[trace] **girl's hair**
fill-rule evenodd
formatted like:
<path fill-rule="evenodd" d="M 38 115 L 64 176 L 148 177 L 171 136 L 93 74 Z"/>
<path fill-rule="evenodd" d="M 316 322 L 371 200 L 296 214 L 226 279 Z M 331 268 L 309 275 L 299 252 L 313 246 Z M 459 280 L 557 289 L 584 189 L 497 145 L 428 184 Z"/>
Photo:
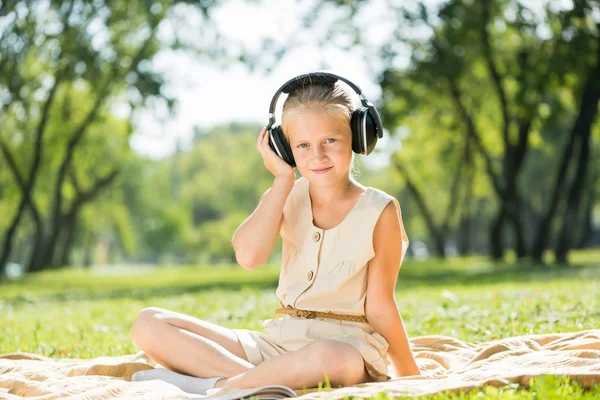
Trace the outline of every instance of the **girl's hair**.
<path fill-rule="evenodd" d="M 285 136 L 289 142 L 289 137 L 286 133 L 285 125 L 292 116 L 305 112 L 309 109 L 319 109 L 324 115 L 339 118 L 346 124 L 350 133 L 350 122 L 351 114 L 354 108 L 351 97 L 348 92 L 338 82 L 334 84 L 314 84 L 306 85 L 292 91 L 285 100 L 282 111 L 282 121 L 281 126 Z M 352 152 L 352 158 L 350 172 L 350 177 L 355 178 L 359 171 L 358 170 L 355 163 L 354 152 Z"/>

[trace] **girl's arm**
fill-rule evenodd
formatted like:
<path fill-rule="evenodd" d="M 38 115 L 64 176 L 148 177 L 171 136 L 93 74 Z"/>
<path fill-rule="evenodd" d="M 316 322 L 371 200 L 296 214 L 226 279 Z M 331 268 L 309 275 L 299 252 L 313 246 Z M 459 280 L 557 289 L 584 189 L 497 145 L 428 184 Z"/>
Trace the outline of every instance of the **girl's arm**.
<path fill-rule="evenodd" d="M 398 310 L 394 295 L 397 278 L 400 266 L 408 246 L 408 239 L 402 223 L 401 211 L 396 201 L 392 201 L 386 207 L 382 213 L 376 225 L 373 236 L 373 243 L 375 255 L 369 262 L 367 292 L 365 308 L 366 317 L 375 330 L 384 337 L 389 344 L 388 355 L 396 377 L 416 375 L 421 375 L 411 350 L 407 333 L 401 316 Z"/>
<path fill-rule="evenodd" d="M 261 198 L 257 207 L 254 211 L 238 228 L 234 234 L 233 239 L 233 245 L 235 252 L 237 261 L 243 268 L 251 270 L 263 264 L 268 260 L 279 233 L 282 221 L 283 209 L 288 196 L 292 189 L 295 181 L 294 176 L 279 176 L 274 179 L 272 187 L 267 190 Z"/>
<path fill-rule="evenodd" d="M 269 135 L 264 126 L 257 139 L 256 146 L 263 159 L 265 166 L 275 177 L 273 184 L 262 196 L 256 209 L 237 229 L 233 237 L 233 245 L 237 261 L 243 268 L 251 270 L 263 264 L 268 260 L 280 230 L 285 202 L 294 185 L 295 175 L 293 168 L 277 155 L 269 146 Z"/>

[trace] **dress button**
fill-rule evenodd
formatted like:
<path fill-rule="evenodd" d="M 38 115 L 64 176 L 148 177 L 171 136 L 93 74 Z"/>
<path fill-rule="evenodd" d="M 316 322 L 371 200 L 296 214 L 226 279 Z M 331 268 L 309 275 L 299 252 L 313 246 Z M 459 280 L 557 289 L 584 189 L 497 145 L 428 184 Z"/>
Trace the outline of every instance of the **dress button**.
<path fill-rule="evenodd" d="M 313 271 L 309 271 L 307 275 L 307 277 L 309 281 L 312 280 L 312 279 L 314 275 Z"/>
<path fill-rule="evenodd" d="M 317 242 L 320 240 L 321 236 L 322 235 L 318 232 L 315 232 L 313 235 L 313 239 L 316 243 Z"/>

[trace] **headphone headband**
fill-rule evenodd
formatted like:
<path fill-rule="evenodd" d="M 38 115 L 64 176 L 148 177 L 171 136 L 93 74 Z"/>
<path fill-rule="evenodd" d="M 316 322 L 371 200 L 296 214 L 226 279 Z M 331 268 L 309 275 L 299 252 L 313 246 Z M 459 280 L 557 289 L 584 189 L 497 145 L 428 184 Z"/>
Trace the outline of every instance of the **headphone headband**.
<path fill-rule="evenodd" d="M 363 106 L 370 109 L 377 122 L 377 134 L 380 139 L 383 135 L 380 117 L 373 104 L 368 101 L 362 92 L 361 88 L 357 85 L 345 78 L 335 74 L 327 72 L 312 72 L 310 73 L 302 74 L 290 79 L 281 86 L 276 92 L 271 101 L 269 109 L 269 122 L 266 128 L 268 131 L 275 122 L 275 109 L 277 101 L 282 93 L 286 93 L 287 94 L 298 88 L 308 84 L 334 84 L 338 79 L 349 85 L 358 95 Z"/>

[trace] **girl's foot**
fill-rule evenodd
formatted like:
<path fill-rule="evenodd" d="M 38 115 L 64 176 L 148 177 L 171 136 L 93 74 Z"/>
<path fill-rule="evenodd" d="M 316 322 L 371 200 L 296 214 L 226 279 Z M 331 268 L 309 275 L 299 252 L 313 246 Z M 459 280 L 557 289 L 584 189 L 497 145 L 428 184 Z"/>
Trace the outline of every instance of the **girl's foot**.
<path fill-rule="evenodd" d="M 143 381 L 157 379 L 170 383 L 178 387 L 187 393 L 200 394 L 204 395 L 207 390 L 214 388 L 217 381 L 224 378 L 220 377 L 210 378 L 200 378 L 177 373 L 163 368 L 157 368 L 150 370 L 138 371 L 131 376 L 131 381 Z"/>

